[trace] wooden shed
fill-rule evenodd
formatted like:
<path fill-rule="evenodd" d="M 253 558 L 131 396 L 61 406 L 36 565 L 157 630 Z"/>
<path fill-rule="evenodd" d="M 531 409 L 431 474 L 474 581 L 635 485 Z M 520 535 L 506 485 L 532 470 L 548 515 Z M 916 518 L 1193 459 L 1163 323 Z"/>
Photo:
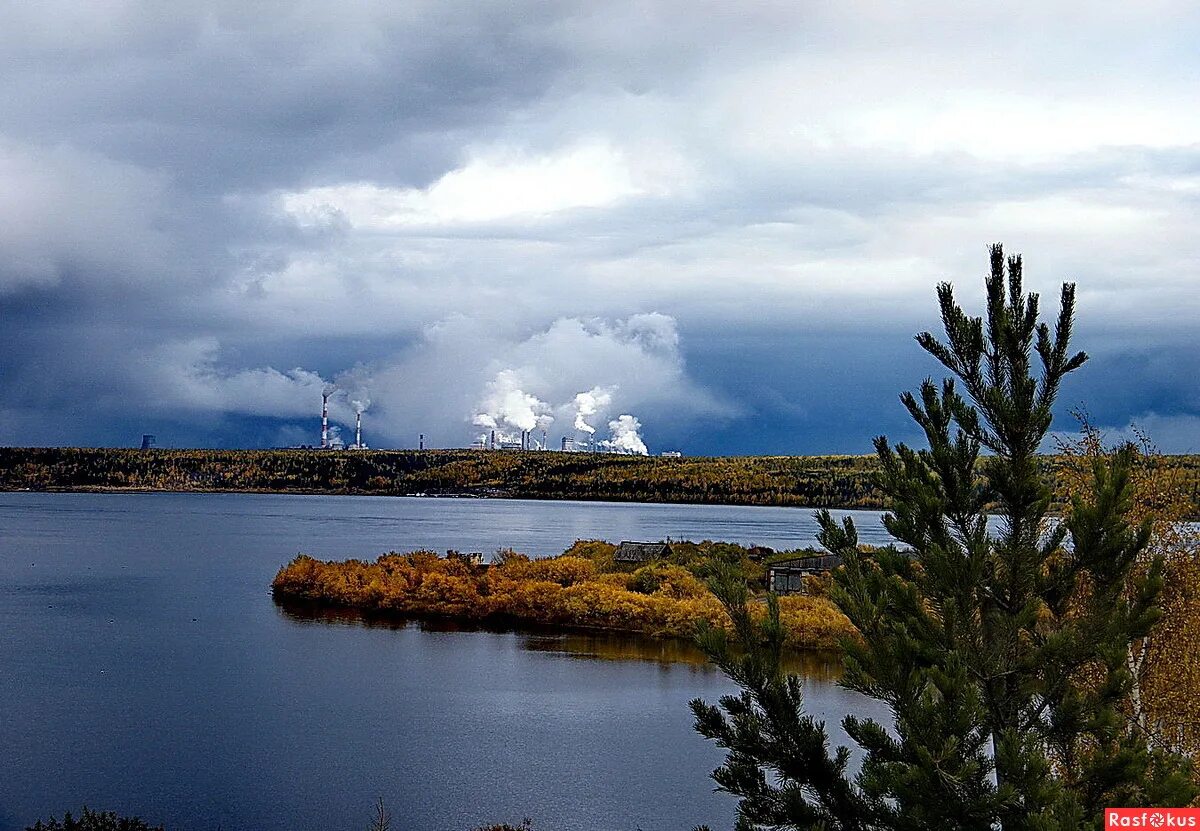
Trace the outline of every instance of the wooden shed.
<path fill-rule="evenodd" d="M 778 594 L 804 593 L 804 577 L 824 574 L 843 565 L 843 558 L 838 555 L 820 555 L 781 561 L 768 565 L 768 585 L 771 592 Z"/>
<path fill-rule="evenodd" d="M 670 556 L 671 550 L 669 544 L 664 542 L 648 542 L 622 541 L 617 548 L 614 557 L 615 562 L 620 563 L 640 564 L 664 559 Z"/>

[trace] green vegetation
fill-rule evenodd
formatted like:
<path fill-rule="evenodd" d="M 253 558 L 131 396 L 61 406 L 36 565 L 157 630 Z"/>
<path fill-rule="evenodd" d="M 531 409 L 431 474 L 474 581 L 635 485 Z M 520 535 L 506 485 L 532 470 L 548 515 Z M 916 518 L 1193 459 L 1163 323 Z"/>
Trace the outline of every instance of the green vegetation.
<path fill-rule="evenodd" d="M 878 508 L 882 504 L 870 481 L 871 459 L 854 456 L 673 458 L 546 452 L 447 450 L 423 451 L 248 451 L 51 448 L 0 448 L 0 489 L 69 490 L 137 489 L 181 491 L 240 491 L 460 495 L 529 498 Z"/>
<path fill-rule="evenodd" d="M 359 561 L 327 562 L 300 555 L 281 569 L 271 584 L 277 600 L 355 609 L 361 612 L 482 622 L 500 622 L 639 633 L 655 637 L 691 638 L 701 620 L 710 626 L 724 627 L 729 619 L 703 580 L 726 568 L 761 585 L 765 568 L 749 559 L 746 548 L 723 543 L 672 543 L 670 558 L 641 565 L 614 563 L 615 546 L 601 541 L 579 541 L 559 557 L 536 559 L 504 551 L 488 566 L 473 565 L 458 556 L 440 557 L 431 552 L 383 555 L 373 562 Z M 854 630 L 826 598 L 818 596 L 788 596 L 778 601 L 788 650 L 830 650 Z"/>
<path fill-rule="evenodd" d="M 935 828 L 1026 830 L 1100 829 L 1105 806 L 1158 807 L 1186 805 L 1197 796 L 1187 759 L 1162 747 L 1138 724 L 1129 660 L 1161 615 L 1163 555 L 1146 556 L 1153 527 L 1134 512 L 1133 453 L 1127 448 L 1086 459 L 1086 491 L 1075 490 L 1062 522 L 1050 522 L 1056 483 L 1035 455 L 1048 430 L 1061 381 L 1087 358 L 1070 352 L 1074 286 L 1064 285 L 1055 329 L 1038 324 L 1038 297 L 1023 294 L 1020 257 L 1006 260 L 997 245 L 992 251 L 985 318 L 967 317 L 943 283 L 939 296 L 947 343 L 923 333 L 917 340 L 958 379 L 923 383 L 919 396 L 905 395 L 904 404 L 924 433 L 930 449 L 918 450 L 877 440 L 881 487 L 894 504 L 885 525 L 911 552 L 860 550 L 852 521 L 839 525 L 823 510 L 821 542 L 846 560 L 834 577 L 833 600 L 862 635 L 844 642 L 845 687 L 885 703 L 893 716 L 887 724 L 850 715 L 841 724 L 861 750 L 861 767 L 852 776 L 846 747 L 830 753 L 825 725 L 804 713 L 800 680 L 780 666 L 783 632 L 779 605 L 771 602 L 765 617 L 752 614 L 743 580 L 733 571 L 717 573 L 712 584 L 734 621 L 733 637 L 717 627 L 702 631 L 700 644 L 742 691 L 714 705 L 692 702 L 697 731 L 730 751 L 713 776 L 720 787 L 740 797 L 738 827 L 874 831 Z M 986 528 L 989 509 L 1004 520 L 994 536 Z"/>

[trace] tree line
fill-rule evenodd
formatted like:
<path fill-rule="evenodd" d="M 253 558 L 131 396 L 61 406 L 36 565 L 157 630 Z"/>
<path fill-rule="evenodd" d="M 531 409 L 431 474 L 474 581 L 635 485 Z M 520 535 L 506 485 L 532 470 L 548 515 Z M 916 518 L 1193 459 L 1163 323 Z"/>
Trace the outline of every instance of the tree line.
<path fill-rule="evenodd" d="M 523 498 L 886 509 L 890 499 L 876 484 L 879 462 L 874 456 L 775 456 L 664 458 L 579 453 L 452 450 L 405 451 L 236 450 L 145 450 L 110 448 L 9 448 L 0 448 L 0 490 L 92 490 L 241 491 L 394 495 L 427 494 Z M 1187 503 L 1187 518 L 1200 519 L 1200 456 L 1158 456 L 1156 463 L 1171 472 L 1174 491 Z M 1069 458 L 1057 453 L 1037 460 L 1055 477 L 1070 474 Z"/>

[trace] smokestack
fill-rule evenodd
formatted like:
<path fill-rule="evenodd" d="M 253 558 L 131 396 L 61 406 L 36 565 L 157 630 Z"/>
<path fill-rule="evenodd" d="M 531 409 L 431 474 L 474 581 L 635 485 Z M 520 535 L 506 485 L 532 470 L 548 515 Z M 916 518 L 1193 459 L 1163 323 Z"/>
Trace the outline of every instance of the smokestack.
<path fill-rule="evenodd" d="M 358 448 L 362 449 L 361 422 L 361 412 L 356 412 L 356 436 L 355 443 Z"/>
<path fill-rule="evenodd" d="M 490 437 L 490 445 L 493 450 L 496 448 L 496 433 L 494 429 L 492 429 Z"/>
<path fill-rule="evenodd" d="M 544 451 L 548 449 L 547 436 L 547 431 L 544 429 L 542 432 L 542 440 L 540 449 Z"/>
<path fill-rule="evenodd" d="M 321 449 L 328 449 L 328 405 L 329 392 L 322 392 L 322 416 L 321 439 Z"/>
<path fill-rule="evenodd" d="M 424 450 L 424 435 L 422 432 L 419 436 L 419 450 Z"/>
<path fill-rule="evenodd" d="M 528 431 L 522 430 L 521 435 L 521 449 L 524 450 L 528 449 Z"/>

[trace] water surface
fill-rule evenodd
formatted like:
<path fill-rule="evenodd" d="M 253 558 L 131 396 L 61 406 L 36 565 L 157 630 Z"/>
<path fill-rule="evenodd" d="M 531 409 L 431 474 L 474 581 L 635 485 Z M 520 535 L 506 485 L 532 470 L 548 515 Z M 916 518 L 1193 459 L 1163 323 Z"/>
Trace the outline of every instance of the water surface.
<path fill-rule="evenodd" d="M 8 494 L 0 496 L 0 831 L 8 831 L 81 804 L 139 814 L 176 831 L 338 829 L 365 828 L 374 801 L 382 796 L 403 831 L 460 831 L 488 822 L 532 817 L 538 831 L 598 831 L 731 826 L 734 799 L 714 792 L 707 775 L 723 756 L 691 730 L 688 699 L 715 699 L 730 687 L 684 644 L 613 637 L 364 625 L 352 619 L 313 620 L 275 607 L 267 587 L 277 568 L 301 550 L 322 557 L 373 557 L 382 551 L 418 548 L 492 551 L 506 545 L 534 555 L 556 554 L 577 538 L 637 539 L 708 538 L 789 548 L 814 542 L 812 512 L 798 509 L 449 499 L 217 494 Z M 865 702 L 835 686 L 836 667 L 808 666 L 810 710 L 832 721 Z M 886 539 L 876 513 L 853 512 L 867 542 Z"/>

